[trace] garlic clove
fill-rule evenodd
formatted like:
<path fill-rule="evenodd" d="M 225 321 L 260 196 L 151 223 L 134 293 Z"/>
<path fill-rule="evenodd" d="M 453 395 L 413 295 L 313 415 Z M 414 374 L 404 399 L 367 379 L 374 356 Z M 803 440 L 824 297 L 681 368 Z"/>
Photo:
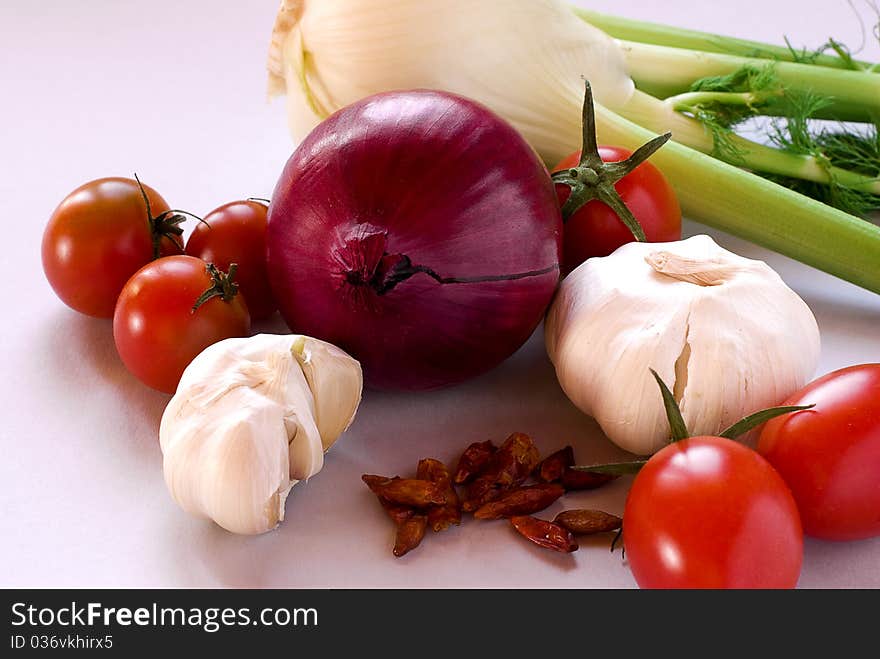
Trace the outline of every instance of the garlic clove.
<path fill-rule="evenodd" d="M 273 405 L 243 388 L 237 388 L 236 396 L 226 396 L 213 412 L 214 420 L 201 418 L 198 429 L 190 425 L 186 433 L 173 435 L 177 440 L 163 442 L 166 483 L 172 496 L 184 510 L 194 515 L 214 520 L 217 524 L 234 533 L 249 534 L 261 533 L 272 529 L 283 519 L 286 494 L 292 484 L 288 476 L 288 449 L 283 425 Z M 185 441 L 197 433 L 204 441 Z"/>
<path fill-rule="evenodd" d="M 361 369 L 358 363 L 334 345 L 307 337 L 299 337 L 293 344 L 292 353 L 300 366 L 316 403 L 315 418 L 325 452 L 350 425 L 360 402 L 363 382 Z"/>
<path fill-rule="evenodd" d="M 297 480 L 306 480 L 320 471 L 323 466 L 323 457 L 324 449 L 320 433 L 315 420 L 315 401 L 304 375 L 296 362 L 288 355 L 285 362 L 291 366 L 291 383 L 286 394 L 283 420 L 288 439 L 289 449 L 289 467 L 290 477 Z"/>

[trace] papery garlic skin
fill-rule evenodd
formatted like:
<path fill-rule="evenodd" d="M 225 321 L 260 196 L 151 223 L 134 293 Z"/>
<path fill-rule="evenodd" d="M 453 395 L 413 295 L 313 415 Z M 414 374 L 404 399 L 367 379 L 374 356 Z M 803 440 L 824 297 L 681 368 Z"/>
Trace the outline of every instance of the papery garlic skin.
<path fill-rule="evenodd" d="M 433 88 L 454 92 L 481 102 L 512 123 L 546 160 L 557 161 L 581 143 L 580 111 L 584 92 L 583 77 L 590 79 L 597 102 L 616 107 L 627 103 L 635 88 L 626 71 L 625 56 L 615 40 L 580 19 L 561 0 L 459 0 L 282 0 L 272 37 L 269 54 L 270 94 L 287 93 L 290 129 L 297 142 L 332 112 L 371 94 L 398 89 Z"/>
<path fill-rule="evenodd" d="M 595 419 L 612 442 L 635 454 L 650 455 L 668 443 L 669 430 L 659 390 L 648 368 L 653 368 L 673 391 L 691 434 L 716 434 L 748 414 L 782 403 L 814 374 L 819 359 L 820 339 L 817 323 L 807 304 L 765 263 L 740 257 L 718 246 L 710 237 L 702 235 L 674 243 L 627 243 L 608 257 L 588 259 L 563 281 L 545 321 L 546 347 L 563 390 L 576 406 Z"/>
<path fill-rule="evenodd" d="M 174 500 L 190 514 L 211 519 L 230 532 L 256 535 L 273 529 L 283 520 L 286 496 L 293 485 L 316 474 L 323 467 L 323 454 L 352 422 L 361 398 L 362 376 L 359 363 L 337 347 L 307 336 L 261 334 L 254 337 L 226 339 L 207 348 L 185 370 L 176 392 L 164 411 L 159 430 L 166 484 Z"/>

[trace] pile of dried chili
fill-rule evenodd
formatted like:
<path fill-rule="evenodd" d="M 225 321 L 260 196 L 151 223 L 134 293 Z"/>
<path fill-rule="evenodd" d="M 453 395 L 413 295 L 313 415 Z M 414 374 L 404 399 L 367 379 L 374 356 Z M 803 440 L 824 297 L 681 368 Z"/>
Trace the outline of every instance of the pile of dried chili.
<path fill-rule="evenodd" d="M 429 526 L 435 533 L 461 523 L 462 512 L 471 512 L 476 519 L 491 520 L 507 518 L 518 533 L 541 547 L 567 553 L 579 549 L 574 535 L 586 535 L 620 530 L 622 519 L 603 511 L 582 509 L 562 511 L 552 522 L 530 516 L 551 505 L 568 491 L 594 489 L 614 480 L 617 476 L 574 469 L 574 451 L 569 445 L 541 461 L 538 449 L 528 435 L 513 432 L 499 448 L 490 441 L 472 443 L 462 454 L 453 473 L 439 460 L 428 458 L 419 461 L 415 479 L 364 474 L 362 479 L 376 496 L 396 526 L 397 532 L 393 553 L 400 558 L 421 543 Z M 455 485 L 464 488 L 460 498 Z"/>

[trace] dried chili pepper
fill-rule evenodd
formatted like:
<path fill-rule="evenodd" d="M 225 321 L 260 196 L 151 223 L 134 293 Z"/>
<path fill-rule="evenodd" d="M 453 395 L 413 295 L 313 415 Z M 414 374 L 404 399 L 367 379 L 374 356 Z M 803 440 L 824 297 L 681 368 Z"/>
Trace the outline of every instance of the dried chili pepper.
<path fill-rule="evenodd" d="M 385 500 L 380 497 L 379 501 L 383 508 L 396 525 L 401 525 L 415 514 L 415 510 L 411 507 L 392 503 Z"/>
<path fill-rule="evenodd" d="M 363 474 L 361 478 L 363 482 L 367 485 L 374 494 L 379 495 L 378 487 L 382 484 L 395 480 L 399 480 L 400 476 L 389 477 L 370 474 Z"/>
<path fill-rule="evenodd" d="M 618 478 L 618 475 L 592 472 L 566 468 L 563 472 L 561 479 L 562 485 L 567 491 L 596 489 Z"/>
<path fill-rule="evenodd" d="M 488 465 L 490 459 L 497 449 L 492 441 L 488 440 L 484 442 L 476 442 L 467 447 L 460 457 L 455 471 L 454 484 L 465 484 L 471 481 L 478 476 L 481 471 Z"/>
<path fill-rule="evenodd" d="M 536 470 L 536 478 L 543 482 L 554 482 L 560 480 L 566 468 L 573 466 L 575 462 L 573 449 L 570 445 L 552 454 L 543 460 L 538 466 Z"/>
<path fill-rule="evenodd" d="M 377 496 L 378 500 L 391 519 L 398 525 L 402 524 L 414 514 L 414 509 L 410 506 L 393 503 L 379 496 L 378 488 L 381 484 L 395 480 L 400 480 L 399 475 L 391 478 L 376 475 L 364 474 L 361 478 Z"/>
<path fill-rule="evenodd" d="M 424 537 L 427 526 L 427 516 L 423 514 L 415 514 L 398 526 L 396 538 L 393 553 L 395 557 L 401 557 L 419 545 Z"/>
<path fill-rule="evenodd" d="M 516 531 L 529 540 L 542 547 L 559 552 L 570 553 L 578 549 L 578 545 L 570 531 L 554 523 L 529 516 L 515 516 L 510 519 L 512 525 Z"/>
<path fill-rule="evenodd" d="M 599 510 L 581 509 L 560 512 L 553 521 L 560 526 L 578 535 L 586 535 L 614 531 L 621 528 L 622 521 L 620 517 Z"/>
<path fill-rule="evenodd" d="M 510 477 L 512 485 L 519 484 L 529 476 L 540 461 L 539 451 L 529 436 L 523 433 L 512 433 L 500 448 L 496 455 L 500 454 L 504 455 L 509 454 L 513 459 L 513 464 L 500 471 L 500 481 L 504 485 L 506 477 Z"/>
<path fill-rule="evenodd" d="M 522 483 L 532 472 L 540 460 L 539 452 L 529 437 L 522 433 L 512 433 L 501 447 L 492 455 L 486 468 L 467 488 L 462 506 L 465 511 L 471 512 L 496 499 L 505 491 Z"/>
<path fill-rule="evenodd" d="M 556 483 L 541 483 L 535 485 L 525 486 L 505 492 L 497 500 L 485 504 L 474 512 L 474 517 L 480 519 L 499 519 L 505 517 L 528 515 L 544 509 L 550 505 L 565 493 L 564 487 Z"/>
<path fill-rule="evenodd" d="M 472 512 L 489 502 L 497 499 L 501 492 L 496 487 L 494 476 L 485 475 L 479 477 L 467 486 L 462 504 L 462 509 L 467 512 Z"/>
<path fill-rule="evenodd" d="M 458 525 L 461 521 L 461 511 L 459 498 L 452 484 L 450 473 L 446 466 L 438 460 L 430 458 L 419 460 L 417 471 L 417 478 L 434 482 L 441 490 L 445 498 L 445 503 L 437 506 L 431 506 L 428 510 L 428 523 L 434 532 L 443 531 L 451 525 Z"/>
<path fill-rule="evenodd" d="M 426 508 L 432 505 L 446 504 L 446 496 L 438 485 L 429 481 L 420 479 L 392 479 L 376 485 L 375 490 L 380 497 L 392 503 L 419 508 Z"/>

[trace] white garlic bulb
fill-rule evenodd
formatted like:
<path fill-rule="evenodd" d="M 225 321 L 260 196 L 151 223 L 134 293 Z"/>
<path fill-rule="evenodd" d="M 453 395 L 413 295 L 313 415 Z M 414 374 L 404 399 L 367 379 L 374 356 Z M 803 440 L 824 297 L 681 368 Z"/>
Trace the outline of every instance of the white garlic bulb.
<path fill-rule="evenodd" d="M 160 426 L 160 443 L 163 454 L 166 485 L 175 501 L 190 514 L 211 519 L 229 531 L 244 534 L 264 533 L 283 521 L 286 496 L 293 485 L 316 474 L 323 467 L 323 454 L 352 422 L 361 398 L 362 376 L 359 362 L 331 344 L 304 336 L 263 334 L 247 338 L 226 339 L 205 349 L 185 370 L 176 392 L 164 412 Z"/>
<path fill-rule="evenodd" d="M 640 455 L 653 454 L 668 442 L 669 430 L 659 390 L 648 369 L 653 367 L 672 390 L 691 434 L 716 434 L 749 413 L 777 405 L 804 385 L 816 370 L 820 347 L 819 331 L 814 316 L 804 301 L 765 263 L 740 257 L 718 246 L 710 237 L 702 235 L 674 243 L 629 243 L 607 257 L 589 259 L 563 281 L 547 317 L 545 331 L 547 350 L 563 390 L 576 406 L 595 418 L 607 436 L 622 448 Z"/>

